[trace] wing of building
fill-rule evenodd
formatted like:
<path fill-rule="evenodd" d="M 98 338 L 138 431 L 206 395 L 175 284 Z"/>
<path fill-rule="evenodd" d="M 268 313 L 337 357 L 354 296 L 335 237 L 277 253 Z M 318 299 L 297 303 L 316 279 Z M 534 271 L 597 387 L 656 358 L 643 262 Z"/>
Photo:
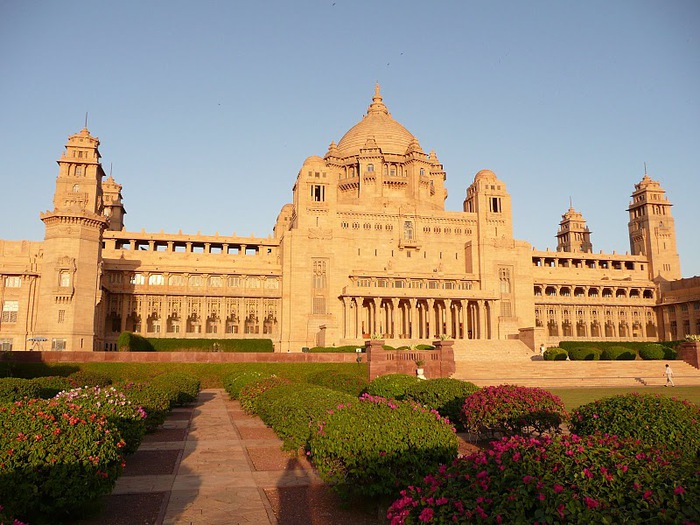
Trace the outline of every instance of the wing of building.
<path fill-rule="evenodd" d="M 510 196 L 505 183 L 489 170 L 479 171 L 467 189 L 462 211 L 446 211 L 446 174 L 434 150 L 426 153 L 414 135 L 392 118 L 377 87 L 365 116 L 322 156 L 307 157 L 297 175 L 290 204 L 283 206 L 274 226 L 274 234 L 266 238 L 136 232 L 125 230 L 121 186 L 102 171 L 98 141 L 86 128 L 69 138 L 59 164 L 52 210 L 41 214 L 46 231 L 44 242 L 0 241 L 0 349 L 9 350 L 45 345 L 45 350 L 114 350 L 121 331 L 133 331 L 152 338 L 269 338 L 277 351 L 300 351 L 302 347 L 357 344 L 376 335 L 395 346 L 430 342 L 443 336 L 455 340 L 455 349 L 467 348 L 470 340 L 519 339 L 533 349 L 542 342 L 554 344 L 563 339 L 594 340 L 670 340 L 700 333 L 700 278 L 682 279 L 670 203 L 661 185 L 646 175 L 634 188 L 629 210 L 630 255 L 594 253 L 585 218 L 572 207 L 562 215 L 556 252 L 534 250 L 528 242 L 514 239 Z"/>

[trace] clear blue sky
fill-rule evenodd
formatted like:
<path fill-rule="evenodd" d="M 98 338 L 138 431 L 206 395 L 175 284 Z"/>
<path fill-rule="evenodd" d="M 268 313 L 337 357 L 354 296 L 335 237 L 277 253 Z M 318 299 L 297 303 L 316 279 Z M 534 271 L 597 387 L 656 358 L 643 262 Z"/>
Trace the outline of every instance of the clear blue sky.
<path fill-rule="evenodd" d="M 595 252 L 629 251 L 626 210 L 634 184 L 640 181 L 647 161 L 649 175 L 662 183 L 672 203 L 684 276 L 700 275 L 700 244 L 698 240 L 700 184 L 700 7 L 699 1 L 400 1 L 131 1 L 68 2 L 0 0 L 0 152 L 3 199 L 0 208 L 0 238 L 42 240 L 44 231 L 38 213 L 51 208 L 58 159 L 68 136 L 80 130 L 89 111 L 89 130 L 100 138 L 104 166 L 123 187 L 127 230 L 268 236 L 281 206 L 290 201 L 296 175 L 306 156 L 321 155 L 364 115 L 378 80 L 391 114 L 418 138 L 425 152 L 434 149 L 447 170 L 448 210 L 461 210 L 466 189 L 479 169 L 490 168 L 506 183 L 512 197 L 516 237 L 540 249 L 555 248 L 558 224 L 570 201 L 588 220 Z"/>

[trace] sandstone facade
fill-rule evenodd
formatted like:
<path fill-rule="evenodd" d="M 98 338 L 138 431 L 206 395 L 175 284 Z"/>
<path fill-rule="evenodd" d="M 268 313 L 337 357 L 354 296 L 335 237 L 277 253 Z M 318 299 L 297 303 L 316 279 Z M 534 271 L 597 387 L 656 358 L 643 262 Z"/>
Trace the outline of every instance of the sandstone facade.
<path fill-rule="evenodd" d="M 446 211 L 446 175 L 435 151 L 425 152 L 414 135 L 392 118 L 377 87 L 366 115 L 323 155 L 306 158 L 293 185 L 292 202 L 283 207 L 268 238 L 152 233 L 125 230 L 121 186 L 101 170 L 98 139 L 85 129 L 70 137 L 60 160 L 53 209 L 40 215 L 47 229 L 44 242 L 0 241 L 0 349 L 115 350 L 118 334 L 126 329 L 150 337 L 223 338 L 271 338 L 278 352 L 298 352 L 305 346 L 358 345 L 375 335 L 395 347 L 446 338 L 455 340 L 455 350 L 467 348 L 470 340 L 520 339 L 533 349 L 565 339 L 616 340 L 682 339 L 686 334 L 700 334 L 700 281 L 681 278 L 671 206 L 662 187 L 646 174 L 634 187 L 629 212 L 630 255 L 595 253 L 583 216 L 572 207 L 561 216 L 557 251 L 537 251 L 527 242 L 513 238 L 511 199 L 505 183 L 489 170 L 481 170 L 467 189 L 462 211 Z"/>

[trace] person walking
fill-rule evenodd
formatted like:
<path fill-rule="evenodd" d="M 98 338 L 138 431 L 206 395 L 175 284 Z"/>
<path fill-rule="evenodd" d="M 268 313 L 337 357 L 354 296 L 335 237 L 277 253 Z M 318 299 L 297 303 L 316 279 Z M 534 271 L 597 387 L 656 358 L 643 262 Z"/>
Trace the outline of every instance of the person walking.
<path fill-rule="evenodd" d="M 665 370 L 666 384 L 663 386 L 668 387 L 670 383 L 671 387 L 675 387 L 675 385 L 673 381 L 673 372 L 669 364 L 665 364 Z"/>

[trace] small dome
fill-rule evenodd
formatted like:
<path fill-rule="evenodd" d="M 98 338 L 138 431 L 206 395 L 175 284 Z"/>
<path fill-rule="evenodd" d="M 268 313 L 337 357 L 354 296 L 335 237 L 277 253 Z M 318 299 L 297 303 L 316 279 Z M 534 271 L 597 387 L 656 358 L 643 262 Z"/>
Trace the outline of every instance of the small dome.
<path fill-rule="evenodd" d="M 303 164 L 303 165 L 314 164 L 320 164 L 325 165 L 325 163 L 324 159 L 319 156 L 315 155 L 306 158 Z"/>
<path fill-rule="evenodd" d="M 483 170 L 479 171 L 476 175 L 474 179 L 474 183 L 475 182 L 482 180 L 495 180 L 498 178 L 497 177 L 493 171 L 486 169 Z"/>
<path fill-rule="evenodd" d="M 392 118 L 380 94 L 378 83 L 375 89 L 375 94 L 366 114 L 360 122 L 354 126 L 342 137 L 337 146 L 340 158 L 359 154 L 359 150 L 364 148 L 370 138 L 374 141 L 384 154 L 389 153 L 403 155 L 416 138 L 403 126 Z"/>

